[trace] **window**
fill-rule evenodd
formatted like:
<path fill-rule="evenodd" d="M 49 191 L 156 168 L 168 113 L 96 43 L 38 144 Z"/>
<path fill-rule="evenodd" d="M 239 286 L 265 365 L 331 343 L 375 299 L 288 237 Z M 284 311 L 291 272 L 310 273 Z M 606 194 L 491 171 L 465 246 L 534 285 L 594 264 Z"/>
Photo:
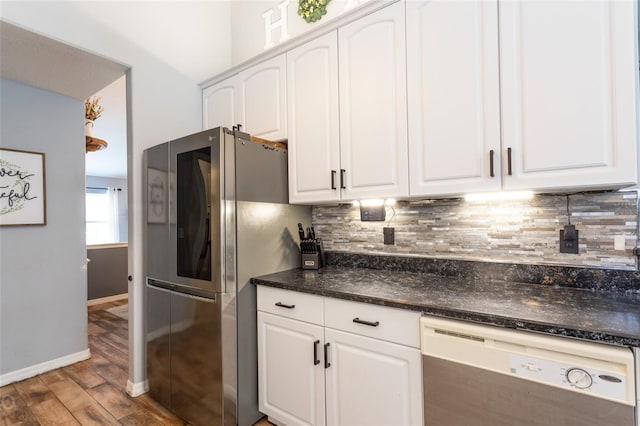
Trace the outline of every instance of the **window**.
<path fill-rule="evenodd" d="M 97 188 L 87 187 L 86 192 L 86 245 L 115 243 L 119 241 L 118 213 L 117 192 L 115 188 Z"/>

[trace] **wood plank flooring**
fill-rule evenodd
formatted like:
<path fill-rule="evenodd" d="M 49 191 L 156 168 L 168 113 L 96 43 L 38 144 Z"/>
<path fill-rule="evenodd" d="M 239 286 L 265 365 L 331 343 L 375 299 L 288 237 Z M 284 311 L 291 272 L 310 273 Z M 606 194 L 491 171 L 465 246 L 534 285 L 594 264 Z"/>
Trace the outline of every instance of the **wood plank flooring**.
<path fill-rule="evenodd" d="M 88 316 L 89 345 L 91 352 L 91 359 L 87 360 L 0 388 L 0 425 L 160 425 L 185 425 L 183 421 L 145 395 L 132 399 L 125 391 L 128 375 L 128 321 L 105 311 L 109 308 L 126 304 L 126 300 L 113 302 L 89 307 Z"/>
<path fill-rule="evenodd" d="M 0 388 L 0 426 L 21 425 L 29 426 L 70 425 L 185 425 L 186 423 L 157 403 L 147 395 L 132 398 L 126 394 L 126 385 L 128 377 L 128 324 L 126 320 L 110 313 L 106 309 L 127 304 L 126 299 L 88 307 L 88 333 L 91 358 L 87 360 Z M 264 417 L 255 426 L 271 426 Z"/>

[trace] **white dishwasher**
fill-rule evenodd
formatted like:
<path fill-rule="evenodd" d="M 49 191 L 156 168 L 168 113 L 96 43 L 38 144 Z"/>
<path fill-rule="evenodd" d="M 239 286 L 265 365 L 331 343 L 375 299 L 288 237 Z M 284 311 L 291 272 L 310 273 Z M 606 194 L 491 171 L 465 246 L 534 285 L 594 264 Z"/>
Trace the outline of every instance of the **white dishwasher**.
<path fill-rule="evenodd" d="M 423 367 L 424 417 L 427 426 L 639 426 L 634 356 L 630 348 L 612 346 L 470 323 L 425 316 L 421 317 L 421 346 Z"/>

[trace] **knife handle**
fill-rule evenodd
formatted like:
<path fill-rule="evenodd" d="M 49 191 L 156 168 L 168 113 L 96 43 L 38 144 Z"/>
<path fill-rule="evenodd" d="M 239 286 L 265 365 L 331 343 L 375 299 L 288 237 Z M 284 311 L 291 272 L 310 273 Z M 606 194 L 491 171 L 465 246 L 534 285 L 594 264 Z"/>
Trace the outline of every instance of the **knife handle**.
<path fill-rule="evenodd" d="M 331 188 L 332 190 L 336 190 L 335 182 L 336 172 L 335 170 L 331 170 Z"/>

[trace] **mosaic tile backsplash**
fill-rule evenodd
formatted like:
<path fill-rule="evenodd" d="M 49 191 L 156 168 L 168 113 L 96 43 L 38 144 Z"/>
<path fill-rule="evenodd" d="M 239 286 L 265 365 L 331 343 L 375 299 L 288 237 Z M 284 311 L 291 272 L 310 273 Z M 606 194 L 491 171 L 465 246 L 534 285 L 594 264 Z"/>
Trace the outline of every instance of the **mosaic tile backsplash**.
<path fill-rule="evenodd" d="M 468 201 L 459 198 L 451 199 L 399 202 L 393 207 L 387 207 L 385 222 L 360 222 L 360 209 L 350 205 L 328 206 L 313 206 L 312 221 L 317 235 L 323 239 L 326 250 L 347 252 L 421 256 L 434 258 L 533 264 L 563 265 L 609 269 L 636 270 L 636 256 L 632 253 L 638 242 L 638 196 L 636 192 L 575 193 L 569 196 L 559 195 L 538 194 L 529 200 L 497 201 Z M 579 232 L 579 254 L 564 254 L 559 252 L 559 231 L 570 222 Z M 383 245 L 383 227 L 395 227 L 395 245 Z M 624 236 L 624 250 L 615 250 L 615 236 Z"/>

